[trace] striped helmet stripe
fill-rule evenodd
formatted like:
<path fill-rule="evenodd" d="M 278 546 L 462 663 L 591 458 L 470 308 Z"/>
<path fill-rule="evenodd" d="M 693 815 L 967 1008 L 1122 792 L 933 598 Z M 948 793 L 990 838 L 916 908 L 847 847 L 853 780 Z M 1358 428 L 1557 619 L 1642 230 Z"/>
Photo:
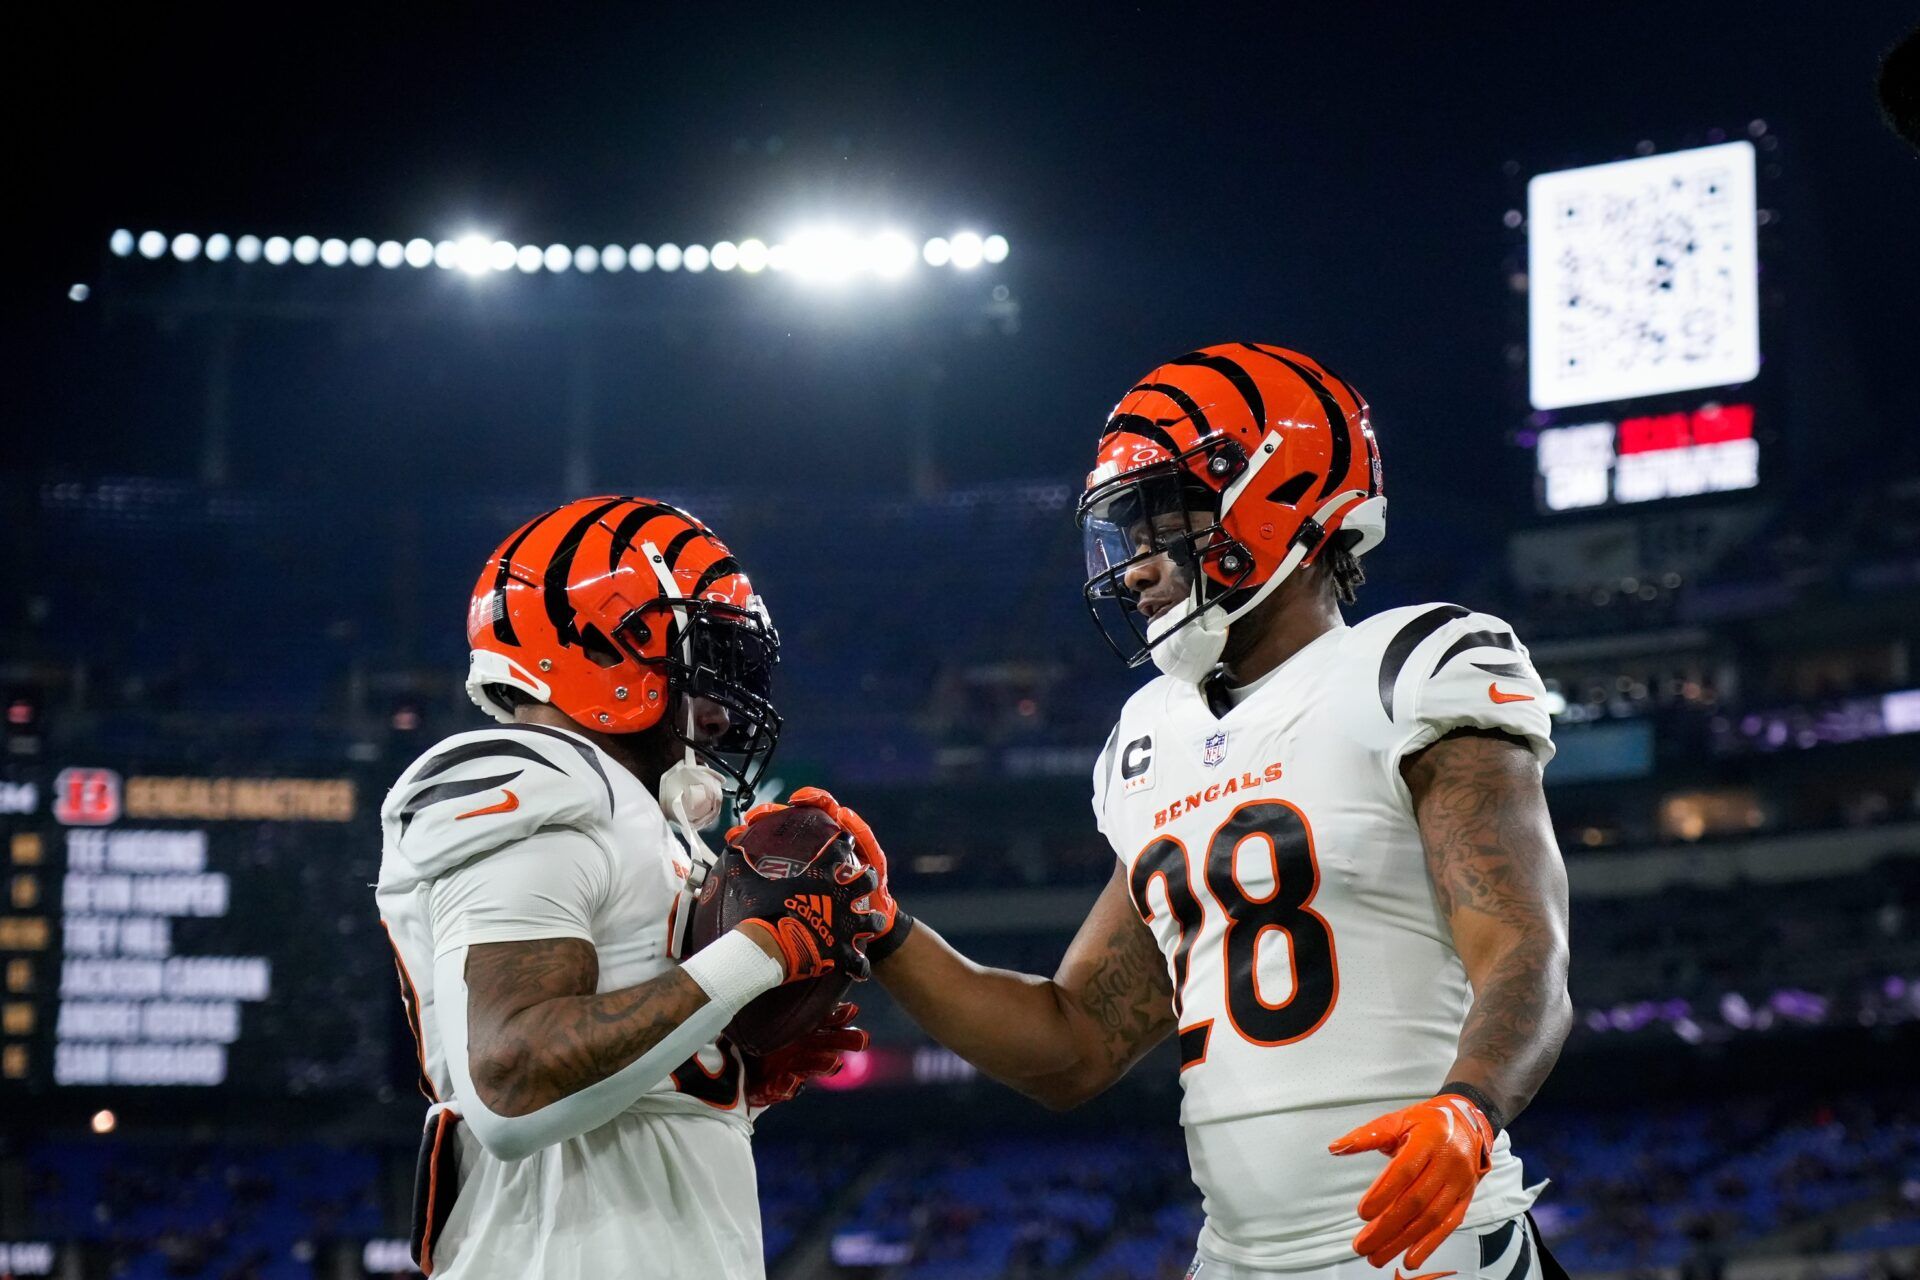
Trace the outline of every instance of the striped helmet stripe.
<path fill-rule="evenodd" d="M 1254 380 L 1240 364 L 1226 357 L 1203 352 L 1193 352 L 1169 362 L 1176 365 L 1206 367 L 1222 375 L 1234 386 L 1247 405 L 1255 431 L 1264 432 L 1268 426 L 1263 398 Z"/>
<path fill-rule="evenodd" d="M 1332 495 L 1344 479 L 1351 465 L 1352 455 L 1349 420 L 1345 412 L 1317 374 L 1289 357 L 1248 342 L 1244 347 L 1282 363 L 1296 374 L 1317 398 L 1332 429 L 1332 453 L 1328 471 L 1318 495 L 1324 498 Z"/>
<path fill-rule="evenodd" d="M 550 558 L 544 575 L 543 602 L 547 616 L 555 630 L 562 648 L 578 643 L 579 635 L 575 626 L 576 611 L 568 595 L 568 580 L 573 562 L 586 535 L 608 512 L 635 500 L 623 497 L 611 500 L 591 509 L 577 520 L 562 536 Z"/>
<path fill-rule="evenodd" d="M 519 646 L 520 642 L 510 620 L 506 598 L 507 585 L 512 576 L 512 558 L 531 533 L 559 510 L 559 507 L 532 518 L 516 533 L 500 554 L 493 590 L 492 622 L 495 640 L 503 644 Z"/>

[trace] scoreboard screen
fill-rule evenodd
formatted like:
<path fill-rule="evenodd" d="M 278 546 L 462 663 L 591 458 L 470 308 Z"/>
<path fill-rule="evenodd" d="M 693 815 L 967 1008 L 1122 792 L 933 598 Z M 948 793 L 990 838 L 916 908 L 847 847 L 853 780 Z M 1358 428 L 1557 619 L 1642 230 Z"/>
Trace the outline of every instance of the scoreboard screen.
<path fill-rule="evenodd" d="M 279 1096 L 351 1091 L 370 1097 L 392 1078 L 394 971 L 368 888 L 378 868 L 378 829 L 359 780 L 346 777 L 223 777 L 126 770 L 87 764 L 11 774 L 0 788 L 0 810 L 5 810 L 7 897 L 0 927 L 0 1095 L 86 1088 L 229 1089 Z"/>
<path fill-rule="evenodd" d="M 1538 175 L 1528 183 L 1529 375 L 1532 406 L 1544 410 L 1745 384 L 1760 372 L 1757 210 L 1754 146 L 1741 141 Z"/>
<path fill-rule="evenodd" d="M 1538 507 L 1545 512 L 1583 511 L 1754 489 L 1761 483 L 1761 446 L 1773 412 L 1761 386 L 1759 259 L 1760 245 L 1755 145 L 1744 140 L 1535 175 L 1527 184 L 1525 269 L 1528 421 L 1515 440 L 1533 452 Z"/>

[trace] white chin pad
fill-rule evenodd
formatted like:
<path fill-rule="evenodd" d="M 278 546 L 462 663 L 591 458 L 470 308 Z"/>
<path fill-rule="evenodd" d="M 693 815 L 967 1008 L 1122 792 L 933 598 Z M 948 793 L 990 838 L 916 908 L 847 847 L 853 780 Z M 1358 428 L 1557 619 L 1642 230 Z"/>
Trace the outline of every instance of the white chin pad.
<path fill-rule="evenodd" d="M 719 818 L 725 799 L 725 781 L 717 771 L 695 761 L 683 759 L 666 770 L 661 779 L 658 799 L 663 810 L 670 816 L 678 817 L 695 829 L 703 829 Z"/>
<path fill-rule="evenodd" d="M 1218 609 L 1208 609 L 1188 626 L 1180 626 L 1193 612 L 1196 603 L 1190 598 L 1180 605 L 1161 614 L 1149 622 L 1147 632 L 1152 660 L 1160 671 L 1179 680 L 1197 683 L 1204 679 L 1218 663 L 1226 642 L 1229 624 Z"/>

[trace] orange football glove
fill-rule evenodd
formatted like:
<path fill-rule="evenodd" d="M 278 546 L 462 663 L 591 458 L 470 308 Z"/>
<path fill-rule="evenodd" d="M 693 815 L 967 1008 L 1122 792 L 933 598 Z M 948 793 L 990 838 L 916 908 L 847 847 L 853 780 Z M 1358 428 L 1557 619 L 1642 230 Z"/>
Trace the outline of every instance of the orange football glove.
<path fill-rule="evenodd" d="M 850 1025 L 859 1010 L 856 1004 L 844 1003 L 837 1005 L 819 1027 L 791 1043 L 764 1055 L 745 1056 L 748 1105 L 759 1109 L 793 1098 L 812 1078 L 835 1075 L 842 1069 L 844 1053 L 864 1051 L 869 1042 L 868 1032 Z"/>
<path fill-rule="evenodd" d="M 868 911 L 879 918 L 880 926 L 874 936 L 866 941 L 864 949 L 869 961 L 877 963 L 890 955 L 904 943 L 913 926 L 913 918 L 900 909 L 890 890 L 887 858 L 869 824 L 853 810 L 840 804 L 830 792 L 818 787 L 802 787 L 789 796 L 789 805 L 816 808 L 827 814 L 852 837 L 860 860 L 878 874 L 878 887 L 867 896 L 864 906 L 856 900 L 854 909 Z M 741 823 L 728 831 L 726 839 L 732 843 L 746 826 L 761 817 L 789 806 L 766 802 L 748 810 Z"/>
<path fill-rule="evenodd" d="M 1354 1238 L 1353 1249 L 1376 1267 L 1383 1267 L 1404 1251 L 1406 1267 L 1419 1267 L 1462 1222 L 1479 1182 L 1490 1170 L 1495 1131 L 1480 1107 L 1459 1094 L 1445 1093 L 1362 1125 L 1328 1145 L 1335 1156 L 1378 1150 L 1390 1156 L 1389 1162 L 1361 1199 L 1357 1213 L 1367 1224 Z"/>

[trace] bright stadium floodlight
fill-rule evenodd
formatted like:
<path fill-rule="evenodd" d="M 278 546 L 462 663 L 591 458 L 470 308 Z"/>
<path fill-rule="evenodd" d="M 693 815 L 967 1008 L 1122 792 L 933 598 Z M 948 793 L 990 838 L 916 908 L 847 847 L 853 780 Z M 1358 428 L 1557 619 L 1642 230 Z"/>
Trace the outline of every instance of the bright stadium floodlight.
<path fill-rule="evenodd" d="M 471 276 L 483 275 L 490 270 L 492 243 L 487 237 L 471 233 L 461 237 L 454 242 L 454 261 L 457 268 Z"/>
<path fill-rule="evenodd" d="M 958 270 L 970 270 L 979 266 L 982 260 L 984 248 L 981 237 L 973 232 L 962 232 L 954 236 L 950 243 L 951 263 Z"/>
<path fill-rule="evenodd" d="M 827 283 L 844 280 L 860 268 L 864 257 L 863 247 L 843 229 L 831 227 L 805 229 L 786 240 L 785 245 L 788 252 L 786 268 L 804 280 Z"/>
<path fill-rule="evenodd" d="M 1010 250 L 1005 236 L 964 232 L 917 241 L 893 227 L 862 236 L 835 224 L 809 226 L 773 244 L 756 238 L 678 245 L 522 245 L 473 233 L 445 240 L 376 241 L 370 238 L 260 237 L 180 232 L 114 230 L 108 238 L 108 249 L 117 257 L 141 256 L 150 262 L 171 256 L 185 263 L 193 260 L 312 264 L 424 268 L 431 265 L 476 276 L 491 273 L 632 271 L 743 272 L 789 272 L 808 282 L 835 284 L 868 277 L 892 281 L 907 277 L 919 263 L 965 271 L 1005 261 Z"/>
<path fill-rule="evenodd" d="M 878 276 L 889 279 L 899 278 L 912 269 L 917 255 L 913 244 L 905 235 L 896 231 L 887 231 L 876 236 L 867 244 L 867 258 L 870 269 Z"/>

